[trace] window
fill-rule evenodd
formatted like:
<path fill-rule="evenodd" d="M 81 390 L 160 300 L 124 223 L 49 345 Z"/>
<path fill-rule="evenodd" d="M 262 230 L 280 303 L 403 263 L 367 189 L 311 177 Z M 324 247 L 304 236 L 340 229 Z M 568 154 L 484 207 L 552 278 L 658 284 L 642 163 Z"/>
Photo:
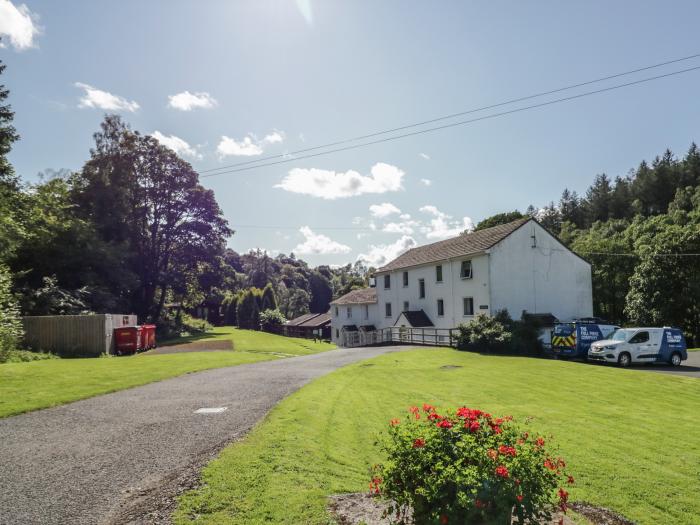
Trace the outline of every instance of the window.
<path fill-rule="evenodd" d="M 347 307 L 347 317 L 348 319 L 352 318 L 352 309 L 351 307 Z"/>
<path fill-rule="evenodd" d="M 437 265 L 436 268 L 436 282 L 443 282 L 443 269 L 442 265 Z"/>
<path fill-rule="evenodd" d="M 388 303 L 385 303 L 385 316 L 388 317 L 392 317 L 392 305 L 389 301 Z"/>
<path fill-rule="evenodd" d="M 645 331 L 641 331 L 643 332 L 639 332 L 632 337 L 629 341 L 629 343 L 634 344 L 643 343 L 649 341 L 649 332 Z"/>
<path fill-rule="evenodd" d="M 338 317 L 339 315 L 339 310 L 337 306 L 335 308 L 335 317 Z"/>
<path fill-rule="evenodd" d="M 425 280 L 423 279 L 419 279 L 419 298 L 421 298 L 421 299 L 425 298 Z"/>
<path fill-rule="evenodd" d="M 470 260 L 465 260 L 467 261 L 462 261 L 461 265 L 460 276 L 463 279 L 468 279 L 472 278 L 472 261 Z"/>
<path fill-rule="evenodd" d="M 437 315 L 440 316 L 444 316 L 444 303 L 443 299 L 438 299 L 437 302 Z"/>
<path fill-rule="evenodd" d="M 368 305 L 364 305 L 364 318 L 365 320 L 369 318 L 369 309 Z"/>
<path fill-rule="evenodd" d="M 390 289 L 390 274 L 388 274 L 384 276 L 384 289 Z"/>
<path fill-rule="evenodd" d="M 404 287 L 408 287 L 409 283 L 409 278 L 408 273 L 409 272 L 405 271 L 403 273 L 403 285 Z"/>
<path fill-rule="evenodd" d="M 467 297 L 463 298 L 463 315 L 466 316 L 470 316 L 474 315 L 474 302 L 472 297 Z"/>
<path fill-rule="evenodd" d="M 403 311 L 409 311 L 409 303 L 408 301 L 404 301 L 403 304 Z"/>

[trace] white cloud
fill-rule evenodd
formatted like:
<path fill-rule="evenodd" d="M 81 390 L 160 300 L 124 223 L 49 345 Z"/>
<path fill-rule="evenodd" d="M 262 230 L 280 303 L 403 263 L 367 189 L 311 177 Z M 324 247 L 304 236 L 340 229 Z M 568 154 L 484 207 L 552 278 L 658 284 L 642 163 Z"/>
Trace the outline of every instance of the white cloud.
<path fill-rule="evenodd" d="M 388 223 L 383 226 L 382 231 L 388 233 L 392 233 L 407 234 L 409 235 L 414 233 L 414 229 L 421 224 L 417 221 L 413 221 L 410 220 L 402 222 L 392 222 Z"/>
<path fill-rule="evenodd" d="M 393 214 L 400 214 L 401 210 L 397 207 L 391 203 L 385 202 L 385 203 L 370 205 L 369 210 L 372 216 L 379 218 L 383 218 Z"/>
<path fill-rule="evenodd" d="M 367 265 L 377 268 L 386 264 L 411 248 L 417 246 L 417 242 L 411 236 L 404 235 L 392 244 L 370 245 L 367 253 L 359 254 L 357 259 L 363 262 Z"/>
<path fill-rule="evenodd" d="M 217 101 L 208 92 L 199 92 L 191 93 L 187 90 L 175 95 L 168 96 L 169 101 L 168 103 L 169 107 L 183 111 L 190 111 L 194 109 L 208 109 L 217 105 Z"/>
<path fill-rule="evenodd" d="M 426 160 L 430 160 L 431 158 L 428 154 L 420 152 L 419 155 L 420 157 Z"/>
<path fill-rule="evenodd" d="M 268 144 L 272 144 L 279 143 L 283 142 L 285 137 L 284 132 L 274 130 L 263 138 L 261 142 Z"/>
<path fill-rule="evenodd" d="M 420 181 L 423 185 L 427 186 L 431 186 L 432 184 L 432 180 L 424 178 L 421 178 Z"/>
<path fill-rule="evenodd" d="M 22 50 L 34 47 L 34 37 L 38 35 L 40 31 L 34 22 L 36 15 L 31 12 L 27 6 L 23 4 L 16 6 L 9 0 L 0 0 L 0 36 L 7 36 L 11 45 L 18 50 Z M 0 47 L 5 47 L 5 44 L 0 41 Z"/>
<path fill-rule="evenodd" d="M 315 233 L 307 226 L 302 226 L 299 231 L 305 238 L 304 242 L 297 245 L 293 251 L 298 254 L 342 254 L 350 252 L 351 248 L 348 246 L 337 242 L 324 235 Z"/>
<path fill-rule="evenodd" d="M 183 139 L 174 135 L 165 135 L 157 130 L 150 135 L 153 137 L 162 145 L 174 151 L 178 155 L 192 158 L 201 159 L 202 155 L 196 149 Z"/>
<path fill-rule="evenodd" d="M 444 239 L 456 236 L 466 230 L 473 231 L 474 224 L 471 218 L 464 216 L 461 221 L 453 220 L 451 216 L 442 212 L 433 205 L 427 205 L 420 208 L 419 211 L 433 216 L 428 225 L 421 228 L 421 231 L 430 239 Z"/>
<path fill-rule="evenodd" d="M 102 109 L 110 111 L 126 111 L 133 112 L 140 108 L 138 103 L 96 88 L 84 83 L 78 82 L 74 85 L 86 92 L 81 98 L 79 103 L 79 107 L 83 108 L 85 107 Z"/>
<path fill-rule="evenodd" d="M 291 170 L 276 187 L 288 191 L 331 200 L 369 194 L 380 194 L 404 189 L 402 183 L 405 172 L 395 166 L 384 163 L 377 163 L 371 169 L 370 175 L 363 175 L 353 170 L 342 172 L 312 168 L 308 169 L 296 168 Z"/>
<path fill-rule="evenodd" d="M 263 149 L 258 144 L 254 143 L 251 137 L 249 136 L 244 137 L 242 141 L 237 141 L 234 139 L 223 135 L 217 147 L 217 151 L 221 157 L 232 156 L 255 156 L 263 153 Z"/>
<path fill-rule="evenodd" d="M 273 130 L 265 136 L 262 140 L 258 140 L 254 134 L 250 133 L 243 138 L 242 140 L 238 141 L 227 136 L 222 136 L 220 141 L 217 147 L 217 151 L 220 157 L 233 156 L 254 156 L 261 155 L 264 151 L 265 147 L 272 144 L 284 142 L 285 136 L 283 131 Z"/>
<path fill-rule="evenodd" d="M 405 214 L 401 214 L 400 217 L 403 220 L 407 220 L 411 219 L 411 215 L 407 213 L 403 213 Z"/>

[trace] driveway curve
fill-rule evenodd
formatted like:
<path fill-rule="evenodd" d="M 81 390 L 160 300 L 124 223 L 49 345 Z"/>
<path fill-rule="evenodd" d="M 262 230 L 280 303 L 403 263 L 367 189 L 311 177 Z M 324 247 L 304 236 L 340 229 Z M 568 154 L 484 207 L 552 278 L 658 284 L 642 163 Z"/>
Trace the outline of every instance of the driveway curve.
<path fill-rule="evenodd" d="M 340 349 L 312 355 L 199 372 L 69 404 L 0 420 L 0 524 L 61 524 L 158 523 L 167 522 L 176 495 L 195 484 L 201 467 L 229 443 L 244 436 L 279 401 L 313 379 L 348 364 L 407 347 L 376 347 L 372 348 Z M 220 409 L 209 413 L 196 413 L 200 409 Z"/>

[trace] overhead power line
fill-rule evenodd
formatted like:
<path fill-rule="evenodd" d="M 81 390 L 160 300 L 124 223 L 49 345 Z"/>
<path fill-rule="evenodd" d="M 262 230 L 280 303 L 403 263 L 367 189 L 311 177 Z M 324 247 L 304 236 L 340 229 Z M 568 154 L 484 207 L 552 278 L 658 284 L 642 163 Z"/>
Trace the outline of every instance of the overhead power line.
<path fill-rule="evenodd" d="M 556 104 L 645 83 L 694 71 L 699 70 L 700 66 L 693 67 L 684 69 L 611 86 L 556 99 L 470 119 L 442 125 L 384 138 L 310 154 L 249 166 L 243 166 L 238 168 L 201 175 L 202 178 L 240 172 L 258 168 L 281 164 L 360 148 L 372 145 L 391 141 L 473 123 Z M 284 157 L 292 155 L 285 153 Z"/>
<path fill-rule="evenodd" d="M 691 55 L 639 68 L 587 81 L 512 99 L 505 101 L 442 116 L 398 127 L 371 133 L 320 145 L 285 153 L 267 156 L 251 160 L 199 171 L 199 173 L 206 173 L 265 161 L 317 150 L 349 143 L 403 130 L 482 111 L 561 92 L 633 74 L 700 57 L 700 53 Z"/>

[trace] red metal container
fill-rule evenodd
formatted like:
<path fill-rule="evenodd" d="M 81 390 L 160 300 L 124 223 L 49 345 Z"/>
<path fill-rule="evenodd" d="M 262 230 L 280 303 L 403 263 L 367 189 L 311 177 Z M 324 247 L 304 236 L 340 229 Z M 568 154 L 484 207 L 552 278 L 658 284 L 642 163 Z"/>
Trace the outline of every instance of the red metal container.
<path fill-rule="evenodd" d="M 143 333 L 143 345 L 144 349 L 151 349 L 156 347 L 156 325 L 150 324 L 142 325 Z"/>
<path fill-rule="evenodd" d="M 143 343 L 143 329 L 139 326 L 133 326 L 129 327 L 123 327 L 114 329 L 115 347 L 115 353 L 118 355 L 134 354 L 138 351 L 144 348 Z"/>

